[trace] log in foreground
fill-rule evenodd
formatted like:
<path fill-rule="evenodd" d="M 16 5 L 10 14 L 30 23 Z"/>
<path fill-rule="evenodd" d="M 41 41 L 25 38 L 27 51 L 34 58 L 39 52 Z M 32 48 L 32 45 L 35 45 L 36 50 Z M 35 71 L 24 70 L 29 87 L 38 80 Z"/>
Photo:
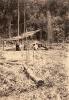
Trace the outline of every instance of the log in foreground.
<path fill-rule="evenodd" d="M 44 84 L 44 80 L 43 80 L 40 78 L 39 78 L 33 74 L 35 73 L 32 72 L 32 70 L 28 69 L 26 65 L 24 65 L 24 71 L 27 77 L 28 78 L 29 78 L 33 81 L 34 81 L 37 86 L 38 87 L 43 85 Z"/>

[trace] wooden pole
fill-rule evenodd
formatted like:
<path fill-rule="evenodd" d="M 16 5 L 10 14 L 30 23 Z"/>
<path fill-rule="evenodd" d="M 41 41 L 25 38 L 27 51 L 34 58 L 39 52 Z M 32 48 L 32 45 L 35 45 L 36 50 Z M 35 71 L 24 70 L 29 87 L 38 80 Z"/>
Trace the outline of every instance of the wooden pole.
<path fill-rule="evenodd" d="M 23 0 L 24 2 L 23 1 L 24 7 L 24 13 L 23 11 L 24 19 L 24 28 L 23 26 L 24 30 L 23 32 L 25 33 L 26 28 L 25 24 L 26 26 L 25 19 L 25 1 Z M 25 41 L 24 43 L 22 38 L 22 44 L 23 46 L 23 42 L 25 46 Z M 23 35 L 24 35 L 24 34 L 23 33 Z M 26 38 L 26 40 L 27 40 L 27 39 Z"/>
<path fill-rule="evenodd" d="M 3 41 L 3 52 L 4 50 L 4 39 Z"/>
<path fill-rule="evenodd" d="M 52 21 L 51 14 L 51 13 L 49 9 L 49 4 L 50 0 L 45 0 L 45 2 L 47 6 L 47 24 L 48 36 L 48 41 L 49 43 L 53 42 L 52 29 L 52 23 L 51 19 Z"/>
<path fill-rule="evenodd" d="M 19 0 L 18 1 L 18 37 L 19 35 L 19 21 L 20 17 L 19 8 Z"/>
<path fill-rule="evenodd" d="M 9 20 L 9 38 L 11 38 L 11 20 Z"/>
<path fill-rule="evenodd" d="M 25 17 L 25 0 L 24 2 L 24 34 L 26 29 Z"/>
<path fill-rule="evenodd" d="M 53 41 L 52 34 L 52 30 L 51 19 L 51 15 L 49 9 L 47 12 L 47 18 L 48 24 L 47 22 L 48 26 L 47 24 L 48 32 L 48 42 L 52 42 Z"/>

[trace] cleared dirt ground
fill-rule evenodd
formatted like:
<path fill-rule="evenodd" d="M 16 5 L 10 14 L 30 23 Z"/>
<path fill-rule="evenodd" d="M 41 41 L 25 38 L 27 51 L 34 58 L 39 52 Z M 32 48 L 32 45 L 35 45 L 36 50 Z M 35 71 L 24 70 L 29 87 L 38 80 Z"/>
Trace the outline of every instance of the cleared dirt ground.
<path fill-rule="evenodd" d="M 49 51 L 41 50 L 35 51 L 31 50 L 27 51 L 18 51 L 20 52 L 12 51 L 0 51 L 0 100 L 69 100 L 69 85 L 68 87 L 69 81 L 69 62 L 68 64 L 69 58 L 69 45 L 67 44 L 63 45 L 65 46 L 59 45 L 61 46 L 52 47 L 54 48 L 47 50 Z M 27 65 L 28 69 L 32 70 L 33 73 L 38 77 L 39 77 L 44 80 L 44 85 L 40 87 L 37 87 L 35 83 L 29 78 L 26 75 L 24 71 L 24 67 L 25 63 Z"/>

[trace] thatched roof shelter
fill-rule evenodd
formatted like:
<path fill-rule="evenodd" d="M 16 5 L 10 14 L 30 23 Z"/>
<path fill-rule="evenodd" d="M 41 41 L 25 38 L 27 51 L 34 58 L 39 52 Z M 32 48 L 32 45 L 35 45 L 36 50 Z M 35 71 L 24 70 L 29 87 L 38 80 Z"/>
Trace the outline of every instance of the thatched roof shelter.
<path fill-rule="evenodd" d="M 28 38 L 30 36 L 31 37 L 36 33 L 40 31 L 41 30 L 35 30 L 37 31 L 26 32 L 22 34 L 24 35 L 14 37 L 1 39 L 1 40 L 6 41 L 12 41 L 21 40 L 25 38 Z"/>

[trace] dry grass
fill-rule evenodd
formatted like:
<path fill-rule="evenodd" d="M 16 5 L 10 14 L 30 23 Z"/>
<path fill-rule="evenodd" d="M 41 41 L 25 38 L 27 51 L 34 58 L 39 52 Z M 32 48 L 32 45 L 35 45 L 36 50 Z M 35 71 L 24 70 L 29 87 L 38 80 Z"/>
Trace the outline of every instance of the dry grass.
<path fill-rule="evenodd" d="M 1 51 L 0 54 L 0 100 L 69 100 L 68 85 L 68 76 L 67 72 L 68 68 L 65 62 L 67 58 L 66 52 L 67 54 L 68 52 L 68 45 L 67 47 L 65 46 L 64 50 L 63 48 L 58 50 L 56 49 L 51 49 L 47 51 L 43 50 L 35 51 L 30 50 L 28 51 L 14 52 L 16 51 Z M 29 78 L 27 78 L 24 72 L 24 64 L 27 64 L 28 68 L 32 70 L 33 72 L 37 77 L 41 77 L 44 81 L 45 84 L 41 87 L 37 88 L 35 83 Z"/>

